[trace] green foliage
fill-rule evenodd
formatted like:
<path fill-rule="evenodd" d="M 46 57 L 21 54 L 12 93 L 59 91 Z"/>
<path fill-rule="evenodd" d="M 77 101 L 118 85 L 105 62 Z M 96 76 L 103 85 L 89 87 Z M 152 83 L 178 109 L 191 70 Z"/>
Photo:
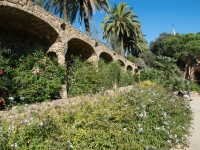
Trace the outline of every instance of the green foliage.
<path fill-rule="evenodd" d="M 127 58 L 125 59 L 127 59 L 135 64 L 141 69 L 146 67 L 146 65 L 143 59 L 134 57 L 134 56 L 129 55 L 125 57 Z"/>
<path fill-rule="evenodd" d="M 154 63 L 154 68 L 146 67 L 143 69 L 141 71 L 140 79 L 141 81 L 148 80 L 154 81 L 164 86 L 165 87 L 169 88 L 174 91 L 188 90 L 191 91 L 190 82 L 181 77 L 182 75 L 182 74 L 179 69 L 176 65 L 176 60 L 172 58 L 168 57 L 158 56 L 156 61 Z"/>
<path fill-rule="evenodd" d="M 117 6 L 116 4 L 111 8 L 110 9 L 107 14 L 109 14 L 103 19 L 105 20 L 101 23 L 101 27 L 103 30 L 103 38 L 105 39 L 109 39 L 114 37 L 114 36 L 119 38 L 120 44 L 121 45 L 120 52 L 121 55 L 124 56 L 124 39 L 128 37 L 132 37 L 136 42 L 136 40 L 140 34 L 141 30 L 141 26 L 139 21 L 134 18 L 138 18 L 137 17 L 134 13 L 132 9 L 123 2 L 122 2 Z"/>
<path fill-rule="evenodd" d="M 154 63 L 154 67 L 158 70 L 161 77 L 166 80 L 172 78 L 176 76 L 180 76 L 181 74 L 180 70 L 179 69 L 176 64 L 176 59 L 168 57 L 158 56 L 156 61 Z"/>
<path fill-rule="evenodd" d="M 164 50 L 168 56 L 175 57 L 182 60 L 186 62 L 188 58 L 192 57 L 193 58 L 200 55 L 200 46 L 199 41 L 200 33 L 194 34 L 191 33 L 187 34 L 178 34 L 174 36 L 171 36 L 163 40 L 162 42 L 164 46 Z"/>
<path fill-rule="evenodd" d="M 111 97 L 83 97 L 74 104 L 50 109 L 42 112 L 26 114 L 26 116 L 16 120 L 12 120 L 13 124 L 8 121 L 5 122 L 0 133 L 0 149 L 19 149 L 23 150 L 30 149 L 73 149 L 77 150 L 84 149 L 92 149 L 96 150 L 103 149 L 132 149 L 136 150 L 151 149 L 167 149 L 174 148 L 178 145 L 186 146 L 187 142 L 187 136 L 190 135 L 190 131 L 192 116 L 192 111 L 189 105 L 171 94 L 166 92 L 167 90 L 150 82 L 144 82 L 139 86 L 135 85 L 131 92 L 113 96 Z"/>
<path fill-rule="evenodd" d="M 200 93 L 200 85 L 195 83 L 191 83 L 190 85 L 191 87 L 191 91 L 196 91 L 196 92 Z"/>
<path fill-rule="evenodd" d="M 167 54 L 167 52 L 166 54 L 164 50 L 164 46 L 162 42 L 162 41 L 167 38 L 172 36 L 172 34 L 169 34 L 165 32 L 163 33 L 161 33 L 158 38 L 157 38 L 153 41 L 150 42 L 150 48 L 151 52 L 157 56 L 161 55 L 164 56 Z M 167 56 L 169 56 L 168 54 Z"/>
<path fill-rule="evenodd" d="M 97 66 L 96 66 L 91 63 L 86 62 L 82 62 L 79 57 L 75 57 L 74 59 L 73 57 L 73 62 L 72 66 L 67 69 L 67 85 L 68 95 L 71 96 L 75 96 L 83 94 L 96 93 L 98 90 L 98 84 L 99 80 L 97 74 L 98 69 Z"/>
<path fill-rule="evenodd" d="M 27 103 L 38 102 L 46 100 L 56 99 L 59 98 L 59 94 L 64 77 L 64 68 L 58 65 L 56 57 L 51 59 L 42 52 L 39 51 L 34 53 L 27 56 L 22 56 L 18 59 L 13 59 L 12 55 L 8 58 L 4 58 L 5 63 L 3 67 L 4 67 L 4 72 L 9 80 L 10 82 L 7 83 L 4 90 L 6 91 L 7 95 L 7 97 L 5 97 L 6 104 L 10 106 L 10 101 L 8 95 L 14 98 L 14 100 L 12 100 L 12 105 L 16 105 L 18 103 L 25 102 Z M 20 99 L 24 99 L 21 102 Z"/>
<path fill-rule="evenodd" d="M 178 34 L 174 36 L 169 37 L 163 40 L 162 42 L 164 46 L 163 48 L 167 56 L 173 57 L 177 59 L 179 64 L 181 64 L 182 68 L 184 68 L 185 72 L 184 71 L 185 77 L 183 78 L 188 79 L 190 79 L 191 75 L 191 68 L 194 67 L 195 62 L 197 57 L 200 56 L 200 33 L 194 34 L 190 33 L 188 34 Z"/>
<path fill-rule="evenodd" d="M 130 71 L 126 71 L 122 68 L 118 62 L 112 62 L 108 64 L 103 61 L 104 60 L 100 60 L 97 67 L 95 64 L 87 62 L 82 62 L 79 57 L 75 57 L 72 64 L 67 71 L 67 80 L 68 96 L 76 96 L 84 94 L 89 94 L 99 92 L 106 90 L 111 89 L 116 86 L 118 87 L 130 85 L 134 82 L 133 76 L 131 72 Z"/>
<path fill-rule="evenodd" d="M 149 51 L 145 51 L 140 54 L 139 57 L 140 58 L 143 60 L 144 60 L 145 64 L 150 67 L 152 67 L 156 58 L 156 57 L 152 52 L 148 50 Z"/>

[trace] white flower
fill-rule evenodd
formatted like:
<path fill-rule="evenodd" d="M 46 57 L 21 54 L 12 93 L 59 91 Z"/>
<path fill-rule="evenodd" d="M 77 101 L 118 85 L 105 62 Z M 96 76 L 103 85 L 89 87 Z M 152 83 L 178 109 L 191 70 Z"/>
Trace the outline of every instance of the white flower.
<path fill-rule="evenodd" d="M 147 107 L 145 105 L 145 104 L 142 103 L 141 106 L 143 108 Z"/>
<path fill-rule="evenodd" d="M 29 104 L 25 104 L 24 107 L 27 107 L 28 105 Z"/>
<path fill-rule="evenodd" d="M 146 117 L 146 113 L 147 114 L 145 110 L 144 112 L 144 117 Z"/>
<path fill-rule="evenodd" d="M 140 115 L 139 113 L 139 117 L 141 117 L 142 119 L 143 115 L 142 112 Z"/>
<path fill-rule="evenodd" d="M 42 127 L 43 126 L 43 122 L 39 122 L 41 123 L 38 125 Z"/>
<path fill-rule="evenodd" d="M 148 144 L 145 148 L 145 150 L 148 150 L 149 148 Z"/>
<path fill-rule="evenodd" d="M 23 97 L 19 97 L 21 98 L 19 99 L 23 101 L 25 98 Z"/>
<path fill-rule="evenodd" d="M 167 114 L 166 112 L 163 112 L 163 117 L 166 118 Z"/>
<path fill-rule="evenodd" d="M 11 147 L 17 148 L 17 143 L 13 143 L 12 145 L 11 143 Z"/>
<path fill-rule="evenodd" d="M 157 127 L 156 130 L 160 130 L 160 127 Z"/>
<path fill-rule="evenodd" d="M 8 128 L 8 130 L 14 130 L 14 126 L 11 126 L 11 124 Z"/>
<path fill-rule="evenodd" d="M 123 128 L 123 129 L 126 133 L 127 129 L 127 128 Z"/>
<path fill-rule="evenodd" d="M 24 120 L 24 123 L 29 123 L 29 121 L 28 120 Z"/>
<path fill-rule="evenodd" d="M 14 100 L 14 97 L 9 97 L 8 99 L 12 101 Z"/>
<path fill-rule="evenodd" d="M 139 128 L 138 132 L 141 133 L 143 130 L 143 128 Z"/>
<path fill-rule="evenodd" d="M 73 149 L 73 143 L 72 145 L 71 140 L 69 143 L 69 147 Z"/>
<path fill-rule="evenodd" d="M 171 143 L 171 140 L 167 140 L 168 143 Z"/>

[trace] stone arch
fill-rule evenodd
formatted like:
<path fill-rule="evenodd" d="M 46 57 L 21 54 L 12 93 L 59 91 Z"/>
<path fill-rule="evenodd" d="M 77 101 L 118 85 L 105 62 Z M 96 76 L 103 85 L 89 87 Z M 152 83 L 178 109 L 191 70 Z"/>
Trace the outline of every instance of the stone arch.
<path fill-rule="evenodd" d="M 97 56 L 95 51 L 94 50 L 92 46 L 83 40 L 78 38 L 71 38 L 68 42 L 68 47 L 67 54 L 65 56 L 65 60 L 67 61 L 71 61 L 73 55 L 74 56 L 80 56 L 83 61 L 87 60 L 90 61 L 92 60 L 92 58 L 98 59 L 94 57 L 96 57 Z M 94 59 L 93 61 L 95 61 Z"/>
<path fill-rule="evenodd" d="M 7 45 L 4 47 L 11 49 L 11 52 L 25 55 L 30 53 L 36 50 L 41 50 L 45 52 L 47 52 L 51 45 L 58 39 L 59 35 L 55 28 L 50 24 L 47 22 L 42 18 L 37 16 L 36 13 L 30 12 L 28 11 L 32 11 L 28 9 L 26 10 L 20 9 L 22 5 L 18 4 L 14 4 L 10 2 L 4 1 L 0 1 L 0 41 L 3 45 Z M 25 6 L 22 8 L 30 7 L 28 4 L 23 4 L 28 6 Z M 39 6 L 32 5 L 33 9 L 34 8 Z M 34 4 L 31 2 L 26 2 L 29 3 Z"/>
<path fill-rule="evenodd" d="M 110 54 L 106 52 L 102 52 L 99 56 L 99 58 L 104 60 L 104 61 L 108 63 L 114 60 L 113 59 L 112 55 L 110 55 Z"/>
<path fill-rule="evenodd" d="M 128 65 L 127 68 L 127 70 L 132 71 L 133 70 L 132 66 Z"/>
<path fill-rule="evenodd" d="M 119 62 L 122 67 L 125 67 L 125 64 L 122 60 L 118 59 L 117 61 Z"/>

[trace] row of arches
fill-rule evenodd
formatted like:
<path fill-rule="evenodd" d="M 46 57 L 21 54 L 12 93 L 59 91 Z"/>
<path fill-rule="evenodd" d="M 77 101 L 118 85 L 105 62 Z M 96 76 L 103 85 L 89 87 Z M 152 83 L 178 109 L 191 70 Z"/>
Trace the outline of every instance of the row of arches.
<path fill-rule="evenodd" d="M 126 64 L 124 61 L 118 58 L 117 59 L 116 53 L 110 54 L 109 52 L 103 51 L 98 52 L 98 47 L 97 50 L 90 45 L 84 41 L 80 39 L 76 38 L 73 38 L 68 41 L 68 47 L 67 52 L 65 57 L 65 61 L 70 61 L 72 55 L 73 56 L 81 56 L 82 60 L 94 61 L 98 62 L 101 58 L 102 59 L 107 63 L 109 63 L 113 61 L 118 61 L 122 67 L 123 67 L 127 70 L 136 72 L 134 70 L 138 68 L 133 68 L 134 66 L 135 65 L 131 66 L 131 63 L 127 65 Z"/>

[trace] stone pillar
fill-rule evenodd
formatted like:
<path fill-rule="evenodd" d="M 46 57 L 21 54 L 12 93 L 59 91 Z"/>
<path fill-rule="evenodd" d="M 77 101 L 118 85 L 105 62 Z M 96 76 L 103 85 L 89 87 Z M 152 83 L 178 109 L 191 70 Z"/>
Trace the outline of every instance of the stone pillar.
<path fill-rule="evenodd" d="M 64 77 L 65 82 L 66 83 L 62 85 L 62 88 L 60 92 L 60 95 L 62 99 L 66 99 L 67 97 L 67 90 L 66 85 L 67 87 L 66 82 L 66 73 Z M 58 53 L 57 55 L 58 59 L 58 63 L 61 65 L 65 65 L 65 54 L 61 53 Z"/>
<path fill-rule="evenodd" d="M 60 40 L 59 42 L 55 42 L 49 49 L 48 52 L 55 52 L 57 56 L 58 60 L 58 63 L 61 65 L 65 65 L 65 54 L 66 56 L 68 46 L 62 42 Z M 66 82 L 66 80 L 64 85 L 62 85 L 62 90 L 61 88 L 60 95 L 62 99 L 68 98 L 67 97 L 67 93 Z M 66 74 L 64 78 L 66 79 Z"/>

